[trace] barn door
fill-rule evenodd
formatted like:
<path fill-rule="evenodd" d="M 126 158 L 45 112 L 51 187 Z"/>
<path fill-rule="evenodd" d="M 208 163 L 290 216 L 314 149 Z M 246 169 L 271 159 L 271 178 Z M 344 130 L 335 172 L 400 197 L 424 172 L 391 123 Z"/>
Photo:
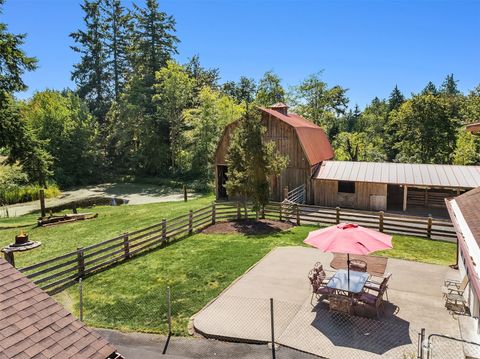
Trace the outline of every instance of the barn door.
<path fill-rule="evenodd" d="M 224 165 L 218 165 L 217 168 L 217 183 L 218 189 L 217 187 L 218 198 L 227 199 L 228 197 L 225 185 L 228 178 L 227 174 L 228 172 L 228 167 Z"/>

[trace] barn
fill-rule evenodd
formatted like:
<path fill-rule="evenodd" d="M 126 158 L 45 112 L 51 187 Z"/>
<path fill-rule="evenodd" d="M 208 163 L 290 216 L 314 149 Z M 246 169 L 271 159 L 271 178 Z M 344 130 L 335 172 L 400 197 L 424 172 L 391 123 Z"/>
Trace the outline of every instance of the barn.
<path fill-rule="evenodd" d="M 445 199 L 453 197 L 480 186 L 480 166 L 468 166 L 450 165 L 333 161 L 334 152 L 323 129 L 295 113 L 288 113 L 288 106 L 280 102 L 268 108 L 259 108 L 262 114 L 262 122 L 266 127 L 265 140 L 275 142 L 278 151 L 289 158 L 288 167 L 278 176 L 270 179 L 271 201 L 281 201 L 285 199 L 284 188 L 293 189 L 304 186 L 306 203 L 320 206 L 349 208 L 376 211 L 400 211 L 421 214 L 447 215 Z M 226 156 L 231 134 L 238 124 L 238 120 L 227 126 L 218 145 L 215 155 L 215 186 L 217 199 L 229 199 L 224 185 L 228 178 L 228 167 L 226 163 Z"/>
<path fill-rule="evenodd" d="M 259 108 L 262 115 L 262 121 L 267 130 L 265 134 L 265 141 L 274 141 L 278 152 L 289 157 L 289 161 L 287 166 L 280 175 L 270 179 L 271 199 L 275 201 L 283 200 L 283 188 L 287 187 L 292 189 L 305 184 L 307 202 L 313 201 L 313 181 L 312 177 L 321 163 L 334 157 L 334 152 L 324 131 L 318 126 L 298 115 L 288 112 L 288 106 L 282 103 L 278 103 L 268 108 Z M 228 199 L 225 184 L 228 177 L 228 167 L 226 161 L 226 156 L 231 135 L 233 131 L 238 125 L 238 121 L 230 124 L 226 127 L 218 145 L 215 155 L 215 186 L 217 199 Z"/>

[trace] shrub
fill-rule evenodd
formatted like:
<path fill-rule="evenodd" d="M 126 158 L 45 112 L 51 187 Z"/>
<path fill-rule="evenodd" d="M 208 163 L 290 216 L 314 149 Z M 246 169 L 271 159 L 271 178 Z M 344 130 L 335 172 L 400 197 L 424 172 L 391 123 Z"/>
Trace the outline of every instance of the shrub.
<path fill-rule="evenodd" d="M 39 185 L 27 185 L 23 186 L 17 185 L 11 185 L 7 186 L 2 186 L 0 189 L 0 205 L 6 205 L 25 202 L 37 200 L 39 199 L 39 192 L 41 188 Z M 45 197 L 49 198 L 58 196 L 61 192 L 57 185 L 49 185 L 45 190 Z"/>

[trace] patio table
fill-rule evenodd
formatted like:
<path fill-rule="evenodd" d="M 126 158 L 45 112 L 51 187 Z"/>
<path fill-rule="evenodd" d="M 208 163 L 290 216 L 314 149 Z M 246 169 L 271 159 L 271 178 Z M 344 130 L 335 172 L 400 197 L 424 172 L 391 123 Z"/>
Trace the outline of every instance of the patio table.
<path fill-rule="evenodd" d="M 364 272 L 359 272 L 350 270 L 350 280 L 348 283 L 348 274 L 347 270 L 341 269 L 334 274 L 327 284 L 326 287 L 337 290 L 337 291 L 353 293 L 358 293 L 362 292 L 365 284 L 369 278 L 369 274 Z"/>

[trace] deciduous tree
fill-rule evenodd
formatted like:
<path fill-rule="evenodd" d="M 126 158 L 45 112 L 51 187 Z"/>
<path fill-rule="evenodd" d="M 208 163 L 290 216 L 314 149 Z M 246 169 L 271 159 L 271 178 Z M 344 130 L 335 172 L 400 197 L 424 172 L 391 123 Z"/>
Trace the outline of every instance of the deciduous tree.
<path fill-rule="evenodd" d="M 272 71 L 267 71 L 259 82 L 256 95 L 256 104 L 267 107 L 279 102 L 285 102 L 285 91 L 281 84 L 281 78 Z"/>

